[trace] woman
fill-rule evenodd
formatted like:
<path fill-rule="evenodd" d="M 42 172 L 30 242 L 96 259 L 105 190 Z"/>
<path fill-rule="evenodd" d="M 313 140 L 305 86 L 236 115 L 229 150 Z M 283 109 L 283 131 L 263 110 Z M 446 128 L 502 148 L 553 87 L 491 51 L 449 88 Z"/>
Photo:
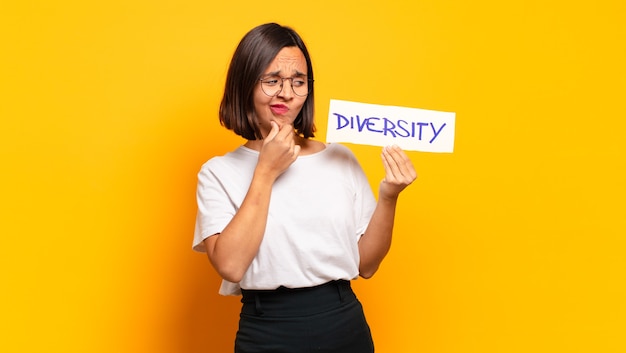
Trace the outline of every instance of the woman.
<path fill-rule="evenodd" d="M 372 338 L 360 304 L 350 286 L 350 281 L 360 276 L 368 279 L 375 273 L 390 247 L 396 203 L 399 193 L 417 177 L 412 164 L 403 151 L 394 146 L 384 148 L 381 154 L 386 177 L 380 184 L 378 203 L 374 198 L 365 175 L 352 153 L 345 146 L 312 140 L 315 129 L 313 120 L 314 76 L 309 54 L 300 36 L 292 29 L 275 24 L 265 24 L 252 29 L 241 41 L 231 61 L 220 111 L 221 124 L 248 140 L 244 145 L 223 156 L 213 158 L 203 165 L 198 176 L 198 212 L 193 249 L 206 252 L 211 263 L 223 279 L 220 293 L 224 295 L 242 295 L 242 308 L 234 352 L 342 352 L 374 352 Z"/>

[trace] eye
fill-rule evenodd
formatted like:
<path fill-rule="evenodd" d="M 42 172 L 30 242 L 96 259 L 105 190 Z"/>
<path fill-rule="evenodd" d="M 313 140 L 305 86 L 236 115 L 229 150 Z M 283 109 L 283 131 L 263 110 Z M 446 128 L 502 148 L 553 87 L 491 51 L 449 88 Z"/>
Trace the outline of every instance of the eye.
<path fill-rule="evenodd" d="M 278 84 L 279 80 L 276 78 L 267 78 L 262 81 L 263 83 L 269 86 L 274 86 Z"/>
<path fill-rule="evenodd" d="M 294 87 L 301 87 L 305 85 L 306 83 L 306 81 L 304 79 L 300 78 L 295 78 L 292 80 Z"/>
<path fill-rule="evenodd" d="M 276 86 L 274 85 L 282 84 L 282 80 L 280 77 L 276 76 L 265 76 L 267 77 L 261 78 L 261 82 L 265 85 L 270 86 Z"/>

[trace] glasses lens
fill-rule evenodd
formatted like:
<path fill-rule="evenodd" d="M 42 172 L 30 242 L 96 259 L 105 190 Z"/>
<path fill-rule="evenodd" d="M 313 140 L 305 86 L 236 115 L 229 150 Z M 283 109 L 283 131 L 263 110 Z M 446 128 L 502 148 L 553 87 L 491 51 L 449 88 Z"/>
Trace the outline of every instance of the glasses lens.
<path fill-rule="evenodd" d="M 282 88 L 282 79 L 279 77 L 270 76 L 272 77 L 269 77 L 263 78 L 259 81 L 261 81 L 261 86 L 264 93 L 269 96 L 274 96 L 278 94 L 281 90 Z"/>
<path fill-rule="evenodd" d="M 284 79 L 278 76 L 269 76 L 261 79 L 261 86 L 264 93 L 269 96 L 276 96 L 283 90 L 284 86 L 284 81 L 290 81 L 292 90 L 295 95 L 301 96 L 305 96 L 309 94 L 310 86 L 309 80 L 305 78 L 301 77 L 285 78 Z"/>
<path fill-rule="evenodd" d="M 299 96 L 304 96 L 308 94 L 309 92 L 309 87 L 308 80 L 304 78 L 292 78 L 291 80 L 292 88 L 295 94 Z"/>

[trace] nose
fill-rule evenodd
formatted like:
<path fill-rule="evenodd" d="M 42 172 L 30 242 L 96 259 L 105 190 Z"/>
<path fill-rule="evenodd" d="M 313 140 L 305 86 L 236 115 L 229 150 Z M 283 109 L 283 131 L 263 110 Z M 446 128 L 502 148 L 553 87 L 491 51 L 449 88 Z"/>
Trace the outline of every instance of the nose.
<path fill-rule="evenodd" d="M 280 97 L 287 98 L 291 98 L 294 94 L 293 90 L 292 79 L 290 78 L 283 78 L 282 81 L 281 90 L 278 95 Z M 285 81 L 289 81 L 289 85 L 286 85 Z M 288 88 L 288 90 L 286 86 L 290 87 Z"/>

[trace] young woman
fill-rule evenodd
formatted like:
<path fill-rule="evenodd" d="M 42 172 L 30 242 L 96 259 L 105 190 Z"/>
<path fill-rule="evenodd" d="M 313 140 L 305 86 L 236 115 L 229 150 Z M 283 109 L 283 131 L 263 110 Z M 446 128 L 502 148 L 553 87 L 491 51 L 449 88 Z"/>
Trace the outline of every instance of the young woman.
<path fill-rule="evenodd" d="M 340 144 L 326 144 L 314 140 L 314 76 L 309 53 L 300 36 L 290 28 L 271 23 L 256 27 L 246 34 L 239 44 L 231 61 L 219 114 L 222 125 L 246 139 L 246 143 L 228 154 L 211 159 L 200 168 L 197 192 L 198 212 L 193 246 L 195 250 L 206 252 L 212 265 L 223 279 L 220 293 L 226 295 L 242 295 L 242 308 L 235 346 L 236 353 L 263 352 L 279 353 L 284 352 L 374 352 L 373 342 L 361 305 L 350 286 L 350 281 L 360 276 L 368 279 L 374 274 L 390 248 L 396 204 L 400 192 L 417 177 L 412 163 L 403 151 L 396 146 L 384 147 L 381 156 L 386 176 L 379 186 L 379 198 L 376 202 L 365 175 L 351 151 Z"/>

